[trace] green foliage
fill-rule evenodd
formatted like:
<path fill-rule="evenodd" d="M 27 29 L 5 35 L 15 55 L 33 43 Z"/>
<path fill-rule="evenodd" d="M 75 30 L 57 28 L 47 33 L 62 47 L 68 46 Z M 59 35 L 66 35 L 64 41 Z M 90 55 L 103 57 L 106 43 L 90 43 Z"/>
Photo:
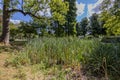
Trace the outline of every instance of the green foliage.
<path fill-rule="evenodd" d="M 120 17 L 118 16 L 113 16 L 109 17 L 109 18 L 104 25 L 105 28 L 107 28 L 107 32 L 110 36 L 112 34 L 116 35 L 120 35 Z"/>
<path fill-rule="evenodd" d="M 66 80 L 66 75 L 65 70 L 61 70 L 57 65 L 56 67 L 52 67 L 45 70 L 45 72 L 44 72 L 47 77 L 46 78 L 46 79 L 55 80 Z M 49 78 L 47 78 L 48 76 Z M 49 76 L 50 76 L 51 77 L 49 77 Z"/>
<path fill-rule="evenodd" d="M 79 44 L 81 43 L 80 39 L 76 38 L 67 38 L 69 39 L 63 38 L 44 38 L 40 39 L 35 39 L 29 42 L 26 46 L 24 52 L 21 53 L 20 51 L 21 56 L 20 54 L 18 58 L 20 58 L 16 60 L 19 60 L 22 56 L 23 54 L 27 56 L 25 57 L 29 57 L 25 59 L 28 59 L 29 58 L 31 63 L 34 64 L 40 63 L 42 62 L 46 64 L 48 66 L 56 64 L 60 65 L 61 64 L 70 64 L 76 62 L 78 62 L 79 64 L 79 62 L 82 58 L 80 50 L 81 50 L 80 47 L 83 47 Z M 21 63 L 21 61 L 18 61 L 18 63 Z"/>
<path fill-rule="evenodd" d="M 36 10 L 37 10 L 41 12 L 43 14 L 39 15 L 40 19 L 33 18 L 33 20 L 37 25 L 37 27 L 41 29 L 41 33 L 40 36 L 49 36 L 47 31 L 45 30 L 49 28 L 48 27 L 50 28 L 51 27 L 50 23 L 51 24 L 54 22 L 58 22 L 55 24 L 59 25 L 57 26 L 59 28 L 54 29 L 55 31 L 56 36 L 64 36 L 64 29 L 62 28 L 64 23 L 66 22 L 65 17 L 65 16 L 67 13 L 69 5 L 68 4 L 65 0 L 64 2 L 61 0 L 49 0 L 51 1 L 47 0 L 43 0 L 39 1 L 39 4 L 36 2 L 38 1 L 32 0 L 32 2 L 27 0 L 25 2 L 28 4 L 23 7 L 27 8 L 25 10 L 27 11 L 32 10 L 33 13 L 34 11 L 36 15 L 36 11 L 33 10 Z M 33 4 L 41 5 L 41 8 L 36 7 L 36 5 L 33 5 Z M 31 9 L 30 5 L 31 6 L 36 8 L 35 9 L 33 8 Z M 46 16 L 47 13 L 50 13 L 50 15 Z M 51 25 L 54 26 L 56 27 L 55 25 Z"/>
<path fill-rule="evenodd" d="M 76 4 L 76 0 L 64 0 L 68 2 L 69 6 L 69 10 L 66 15 L 66 21 L 65 25 L 66 29 L 66 34 L 69 36 L 76 36 L 76 32 L 77 34 L 76 29 L 76 16 L 77 18 L 76 10 L 77 12 Z"/>
<path fill-rule="evenodd" d="M 90 30 L 94 36 L 100 34 L 102 34 L 102 27 L 100 25 L 100 21 L 98 20 L 99 16 L 98 14 L 94 13 L 90 18 L 90 25 L 91 29 L 90 27 L 91 30 Z"/>
<path fill-rule="evenodd" d="M 107 0 L 103 2 L 103 5 L 105 4 L 106 6 L 102 6 L 102 11 L 100 19 L 105 22 L 104 26 L 106 29 L 107 34 L 110 35 L 120 35 L 120 25 L 119 27 L 120 23 L 120 17 L 119 13 L 120 15 L 119 3 L 120 1 L 119 0 L 115 0 L 114 2 L 109 1 L 111 0 Z M 109 6 L 109 4 L 113 4 L 113 6 Z"/>
<path fill-rule="evenodd" d="M 86 40 L 88 39 L 82 40 L 78 39 L 80 38 L 74 38 L 71 37 L 67 38 L 48 38 L 34 39 L 29 42 L 28 43 L 22 52 L 18 52 L 20 53 L 14 57 L 11 63 L 11 65 L 13 60 L 13 62 L 14 64 L 19 65 L 35 64 L 39 64 L 44 63 L 44 65 L 47 69 L 48 68 L 52 66 L 59 65 L 69 65 L 82 64 L 83 66 L 83 68 L 87 69 L 88 72 L 86 73 L 90 73 L 95 76 L 99 76 L 103 77 L 107 74 L 110 79 L 113 77 L 119 77 L 120 71 L 119 67 L 120 61 L 120 45 L 119 43 L 115 44 L 111 43 L 102 43 L 100 42 L 96 39 Z"/>
<path fill-rule="evenodd" d="M 65 30 L 64 26 L 60 25 L 58 27 L 54 27 L 55 32 L 55 36 L 58 37 L 64 37 L 65 35 Z"/>
<path fill-rule="evenodd" d="M 120 35 L 119 29 L 120 31 L 119 27 L 119 23 L 120 25 L 119 20 L 119 16 L 111 15 L 109 12 L 105 11 L 103 12 L 102 13 L 100 17 L 100 20 L 103 21 L 105 21 L 105 24 L 102 26 L 107 29 L 106 31 L 108 35 Z"/>
<path fill-rule="evenodd" d="M 37 27 L 34 23 L 31 22 L 27 23 L 22 22 L 20 26 L 17 28 L 19 28 L 19 32 L 23 34 L 24 34 L 23 37 L 28 38 L 35 38 L 37 35 L 37 29 L 36 31 Z"/>
<path fill-rule="evenodd" d="M 65 36 L 65 32 L 63 24 L 64 25 L 66 21 L 66 16 L 68 9 L 69 11 L 69 6 L 68 2 L 61 0 L 51 0 L 51 2 L 49 4 L 51 9 L 52 19 L 53 19 L 52 22 L 53 26 L 52 24 L 53 28 L 54 32 L 55 30 L 55 35 L 56 37 L 60 37 Z M 54 24 L 53 25 L 53 23 L 54 23 Z"/>
<path fill-rule="evenodd" d="M 26 66 L 26 65 L 30 64 L 30 58 L 29 60 L 28 55 L 23 52 L 22 53 L 17 55 L 18 56 L 14 55 L 9 59 L 6 60 L 5 65 L 6 67 L 10 65 L 13 66 L 18 67 L 22 65 Z"/>
<path fill-rule="evenodd" d="M 76 24 L 76 26 L 77 36 L 81 35 L 81 26 L 79 22 Z"/>
<path fill-rule="evenodd" d="M 46 14 L 47 11 L 46 11 L 49 7 L 48 3 L 49 5 L 49 0 L 24 0 L 22 8 L 23 8 L 25 12 L 29 12 L 36 16 L 40 18 L 42 17 L 39 13 L 39 11 L 42 11 L 44 15 L 45 14 Z M 33 17 L 35 16 L 29 15 Z"/>
<path fill-rule="evenodd" d="M 113 3 L 113 8 L 112 6 L 111 11 L 114 15 L 119 16 L 120 16 L 120 3 L 119 5 L 120 1 L 120 0 L 115 0 Z"/>
<path fill-rule="evenodd" d="M 118 36 L 105 36 L 107 37 L 103 37 L 101 40 L 102 42 L 111 43 L 116 43 L 120 42 L 120 37 Z"/>
<path fill-rule="evenodd" d="M 14 24 L 10 24 L 10 39 L 13 40 L 16 38 L 17 38 L 17 36 L 19 33 L 18 26 L 17 28 Z"/>
<path fill-rule="evenodd" d="M 108 75 L 107 77 L 112 80 L 114 80 L 118 78 L 119 78 L 120 72 L 119 63 L 120 65 L 120 57 L 119 59 L 120 55 L 120 52 L 119 47 L 120 49 L 120 44 L 103 44 L 99 42 L 94 42 L 94 44 L 91 48 L 91 49 L 90 53 L 86 56 L 85 57 L 85 65 L 88 71 L 89 72 L 90 72 L 95 76 L 105 76 L 105 78 L 107 74 Z"/>
<path fill-rule="evenodd" d="M 63 25 L 66 21 L 65 19 L 65 15 L 66 15 L 68 10 L 68 6 L 69 6 L 67 2 L 63 2 L 62 0 L 51 0 L 49 4 L 51 9 L 52 15 L 52 17 L 54 21 L 58 21 L 59 23 L 59 24 Z"/>
<path fill-rule="evenodd" d="M 75 53 L 77 56 L 77 53 L 79 58 L 81 56 L 78 54 L 79 52 L 79 50 L 75 49 L 74 45 L 75 46 L 80 46 L 78 45 L 79 41 L 79 38 L 75 43 L 73 38 L 64 39 L 66 38 L 57 38 L 59 39 L 55 38 L 56 39 L 52 38 L 44 38 L 42 39 L 36 39 L 32 41 L 30 41 L 26 47 L 27 50 L 26 51 L 28 52 L 30 59 L 33 64 L 38 63 L 40 63 L 42 61 L 47 64 L 49 65 L 60 64 L 69 64 L 74 61 L 75 57 Z M 70 58 L 73 57 L 73 59 Z M 41 44 L 42 43 L 44 44 Z"/>
<path fill-rule="evenodd" d="M 85 36 L 85 35 L 87 31 L 87 27 L 89 22 L 87 18 L 86 17 L 82 19 L 80 23 L 80 28 L 81 34 Z"/>
<path fill-rule="evenodd" d="M 44 21 L 47 21 L 44 23 L 46 23 L 50 24 L 48 23 L 51 19 L 51 21 L 58 21 L 59 23 L 59 25 L 62 25 L 66 22 L 65 17 L 66 13 L 67 15 L 68 8 L 69 6 L 67 2 L 62 0 L 20 0 L 22 1 L 17 0 L 7 1 L 8 0 L 3 0 L 3 4 L 2 5 L 6 6 L 4 7 L 3 8 L 4 11 L 2 11 L 7 13 L 2 15 L 6 15 L 7 14 L 11 16 L 9 17 L 10 16 L 6 16 L 8 17 L 3 19 L 5 19 L 6 19 L 6 20 L 4 20 L 4 23 L 10 23 L 7 20 L 8 19 L 6 18 L 10 19 L 10 17 L 14 14 L 14 13 L 19 12 L 26 16 L 26 15 L 30 15 L 33 19 L 33 17 L 39 19 L 41 22 L 41 19 L 48 19 Z M 26 34 L 25 35 L 25 37 L 30 37 L 32 36 L 33 38 L 34 34 L 30 34 L 32 33 L 33 33 L 33 31 L 35 31 L 32 26 L 31 28 L 29 25 L 27 25 L 25 25 L 25 28 L 21 28 L 25 30 L 22 32 Z M 10 31 L 6 31 L 4 32 L 3 33 L 3 34 L 8 32 Z M 7 24 L 5 27 L 9 27 Z M 48 17 L 47 15 L 49 13 Z M 25 33 L 29 33 L 29 34 L 27 34 Z M 6 41 L 6 40 L 2 40 L 5 41 Z M 47 16 L 47 18 L 45 17 Z M 23 24 L 22 26 L 24 26 Z M 28 27 L 29 26 L 29 29 L 28 28 Z M 4 37 L 6 37 L 5 35 Z M 10 38 L 6 38 L 8 39 Z M 43 31 L 44 33 L 44 30 Z M 10 40 L 7 40 L 8 41 Z"/>

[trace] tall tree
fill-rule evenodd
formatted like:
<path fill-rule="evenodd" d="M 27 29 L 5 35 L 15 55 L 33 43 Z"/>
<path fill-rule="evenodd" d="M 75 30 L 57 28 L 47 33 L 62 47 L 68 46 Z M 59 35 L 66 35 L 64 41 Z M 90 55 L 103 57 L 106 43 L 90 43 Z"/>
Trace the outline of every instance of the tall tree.
<path fill-rule="evenodd" d="M 2 32 L 1 39 L 0 41 L 6 43 L 4 44 L 9 44 L 9 32 L 10 34 L 9 28 L 9 24 L 10 18 L 13 13 L 18 12 L 22 13 L 24 15 L 29 15 L 36 18 L 41 19 L 42 17 L 40 15 L 40 11 L 44 11 L 48 9 L 49 8 L 50 8 L 49 4 L 50 6 L 49 1 L 52 2 L 51 1 L 55 2 L 54 1 L 56 0 L 52 0 L 50 1 L 50 0 L 2 0 L 3 2 L 3 22 L 2 26 L 3 26 Z M 20 6 L 22 7 L 18 7 L 18 5 Z M 58 0 L 61 1 L 62 3 L 62 0 Z M 61 11 L 65 12 L 62 10 L 61 10 Z M 55 4 L 57 4 L 56 2 Z M 64 6 L 66 6 L 65 4 Z M 61 14 L 60 12 L 59 14 Z"/>
<path fill-rule="evenodd" d="M 65 17 L 67 17 L 64 15 L 67 15 L 67 12 L 69 9 L 68 10 L 69 6 L 68 2 L 65 1 L 61 2 L 61 0 L 50 0 L 52 1 L 50 5 L 51 9 L 51 12 L 53 16 L 54 24 L 55 27 L 54 28 L 56 36 L 59 37 L 64 36 L 64 26 L 62 25 L 64 25 L 66 21 Z M 64 3 L 64 4 L 63 5 L 63 3 Z"/>
<path fill-rule="evenodd" d="M 81 35 L 82 34 L 81 31 L 82 33 L 81 28 L 80 22 L 77 22 L 76 26 L 77 36 Z"/>
<path fill-rule="evenodd" d="M 76 15 L 77 17 L 76 10 L 77 12 L 76 4 L 76 0 L 64 0 L 67 1 L 69 4 L 69 11 L 67 13 L 66 18 L 66 22 L 65 27 L 66 25 L 66 31 L 68 32 L 66 32 L 68 36 L 72 35 L 76 35 Z"/>
<path fill-rule="evenodd" d="M 98 19 L 99 15 L 95 13 L 91 15 L 93 16 L 90 17 L 90 24 L 92 33 L 94 36 L 100 34 L 102 30 L 102 26 L 101 28 L 100 23 Z"/>
<path fill-rule="evenodd" d="M 83 36 L 84 34 L 84 37 L 87 31 L 87 27 L 89 23 L 88 18 L 86 17 L 82 19 L 80 23 L 81 27 L 81 32 Z"/>
<path fill-rule="evenodd" d="M 10 4 L 10 0 L 9 1 L 7 0 L 3 0 L 3 4 L 4 2 L 3 7 L 3 21 L 2 26 L 5 26 L 2 28 L 2 32 L 1 41 L 7 43 L 5 44 L 9 44 L 9 26 L 8 28 L 9 24 L 10 17 L 9 10 Z"/>

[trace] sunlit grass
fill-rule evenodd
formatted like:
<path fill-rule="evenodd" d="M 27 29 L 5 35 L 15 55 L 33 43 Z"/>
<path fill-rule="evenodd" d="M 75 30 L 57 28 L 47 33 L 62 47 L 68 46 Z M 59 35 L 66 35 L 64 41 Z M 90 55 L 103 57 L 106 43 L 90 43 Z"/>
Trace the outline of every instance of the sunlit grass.
<path fill-rule="evenodd" d="M 21 51 L 16 55 L 13 58 L 13 60 L 11 60 L 11 64 L 19 65 L 23 65 L 32 64 L 32 65 L 37 64 L 42 64 L 44 63 L 45 68 L 48 68 L 57 65 L 61 66 L 68 65 L 70 66 L 75 65 L 82 65 L 87 71 L 95 76 L 101 76 L 101 77 L 119 76 L 120 72 L 120 67 L 119 69 L 120 63 L 120 44 L 118 43 L 115 44 L 111 43 L 103 43 L 101 42 L 97 39 L 92 39 L 88 40 L 86 39 L 81 39 L 74 37 L 70 37 L 66 38 L 44 38 L 34 39 L 28 42 L 25 47 L 23 51 Z M 9 59 L 8 62 L 9 64 Z"/>

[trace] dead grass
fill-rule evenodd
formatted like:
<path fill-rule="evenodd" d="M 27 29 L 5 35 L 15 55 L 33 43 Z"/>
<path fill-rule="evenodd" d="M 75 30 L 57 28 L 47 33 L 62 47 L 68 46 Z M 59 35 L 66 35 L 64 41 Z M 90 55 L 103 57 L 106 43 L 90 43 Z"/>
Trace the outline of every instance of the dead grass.
<path fill-rule="evenodd" d="M 21 66 L 16 68 L 17 67 L 13 67 L 11 66 L 5 67 L 5 62 L 7 58 L 8 60 L 11 56 L 12 55 L 6 52 L 4 52 L 0 54 L 0 80 L 57 80 L 57 77 L 58 79 L 60 75 L 61 77 L 61 71 L 57 70 L 54 70 L 53 68 L 46 70 L 47 72 L 47 74 L 41 70 L 35 70 L 35 73 L 34 70 L 36 68 L 38 67 L 33 67 L 34 65 L 25 66 Z M 84 76 L 82 75 L 80 71 L 80 67 L 76 66 L 77 67 L 71 67 L 70 72 L 66 73 L 68 74 L 64 76 L 66 76 L 66 79 L 63 80 L 89 80 Z M 95 80 L 94 78 L 93 80 Z"/>
<path fill-rule="evenodd" d="M 4 53 L 6 52 L 0 54 L 0 80 L 44 80 L 45 77 L 44 76 L 41 71 L 40 73 L 39 71 L 35 73 L 32 73 L 32 68 L 29 66 L 25 67 L 21 67 L 17 68 L 10 66 L 6 67 L 4 66 L 6 59 L 10 58 L 11 55 L 8 53 Z"/>
<path fill-rule="evenodd" d="M 22 50 L 25 44 L 25 42 L 17 41 L 16 42 L 12 42 L 11 45 L 7 46 L 1 43 L 0 44 L 0 80 L 46 80 L 43 78 L 45 78 L 42 73 L 43 72 L 39 72 L 39 71 L 35 73 L 32 73 L 32 69 L 31 66 L 21 67 L 15 68 L 17 67 L 9 66 L 5 67 L 7 66 L 5 66 L 6 62 L 7 59 L 11 58 L 12 53 L 16 53 L 21 50 Z"/>
<path fill-rule="evenodd" d="M 8 67 L 8 68 L 4 66 L 5 60 L 9 57 L 11 56 L 7 53 L 4 52 L 0 54 L 0 80 L 7 80 L 11 79 L 14 74 L 16 73 L 16 69 L 12 67 Z"/>

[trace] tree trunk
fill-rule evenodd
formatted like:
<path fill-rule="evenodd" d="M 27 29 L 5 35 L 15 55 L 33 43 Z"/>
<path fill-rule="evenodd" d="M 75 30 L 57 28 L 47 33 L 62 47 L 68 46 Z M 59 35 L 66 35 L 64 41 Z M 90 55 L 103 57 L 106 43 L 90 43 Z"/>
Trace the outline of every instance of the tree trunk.
<path fill-rule="evenodd" d="M 3 11 L 3 17 L 2 30 L 1 40 L 0 41 L 7 45 L 9 45 L 9 33 L 10 35 L 9 27 L 10 15 L 8 11 L 9 10 L 8 6 L 5 2 L 5 0 L 4 0 Z"/>

